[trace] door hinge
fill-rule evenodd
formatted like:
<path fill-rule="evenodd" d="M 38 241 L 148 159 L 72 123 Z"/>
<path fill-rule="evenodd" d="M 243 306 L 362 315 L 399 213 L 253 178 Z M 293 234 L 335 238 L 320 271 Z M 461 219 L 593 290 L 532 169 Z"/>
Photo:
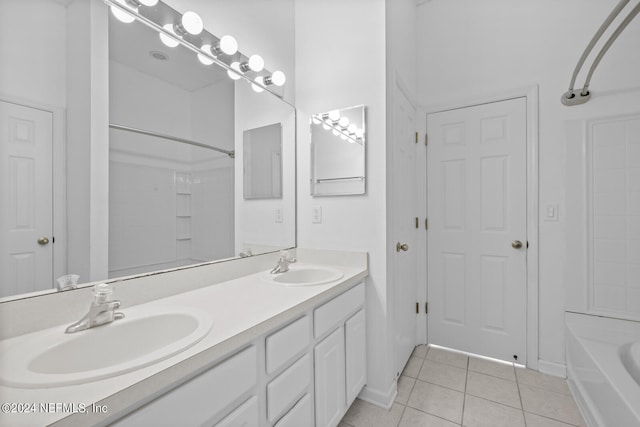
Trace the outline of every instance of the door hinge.
<path fill-rule="evenodd" d="M 417 130 L 415 133 L 415 143 L 417 144 L 419 140 L 419 136 Z"/>
<path fill-rule="evenodd" d="M 425 227 L 425 229 L 428 230 L 428 218 L 425 218 L 425 223 L 424 221 Z"/>
<path fill-rule="evenodd" d="M 425 146 L 428 145 L 428 135 L 425 131 L 424 143 L 425 141 Z"/>
<path fill-rule="evenodd" d="M 428 314 L 428 302 L 425 302 L 425 314 Z"/>
<path fill-rule="evenodd" d="M 416 314 L 419 314 L 419 302 L 416 302 Z"/>
<path fill-rule="evenodd" d="M 419 218 L 417 217 L 415 217 L 415 228 L 418 229 L 419 227 Z"/>

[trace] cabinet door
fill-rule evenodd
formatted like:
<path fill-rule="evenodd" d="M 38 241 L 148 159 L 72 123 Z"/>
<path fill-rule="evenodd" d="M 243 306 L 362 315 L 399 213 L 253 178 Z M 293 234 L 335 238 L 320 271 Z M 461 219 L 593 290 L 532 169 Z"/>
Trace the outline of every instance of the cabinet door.
<path fill-rule="evenodd" d="M 346 390 L 347 406 L 351 405 L 366 383 L 366 342 L 365 319 L 365 314 L 364 310 L 360 310 L 356 314 L 346 321 L 345 326 L 346 360 Z"/>
<path fill-rule="evenodd" d="M 315 372 L 316 427 L 335 427 L 339 422 L 346 408 L 345 385 L 345 356 L 344 327 L 341 326 L 317 345 L 314 350 Z"/>

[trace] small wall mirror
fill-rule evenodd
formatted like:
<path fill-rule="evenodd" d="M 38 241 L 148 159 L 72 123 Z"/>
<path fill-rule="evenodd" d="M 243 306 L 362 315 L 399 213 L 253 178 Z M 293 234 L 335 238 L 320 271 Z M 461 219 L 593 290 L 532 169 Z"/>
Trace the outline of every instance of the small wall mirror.
<path fill-rule="evenodd" d="M 282 125 L 278 123 L 274 124 L 244 131 L 243 137 L 244 199 L 282 199 Z"/>
<path fill-rule="evenodd" d="M 311 195 L 316 196 L 349 195 L 365 194 L 366 189 L 365 159 L 366 145 L 365 118 L 365 109 L 364 105 L 316 114 L 312 116 L 310 124 L 311 128 Z"/>

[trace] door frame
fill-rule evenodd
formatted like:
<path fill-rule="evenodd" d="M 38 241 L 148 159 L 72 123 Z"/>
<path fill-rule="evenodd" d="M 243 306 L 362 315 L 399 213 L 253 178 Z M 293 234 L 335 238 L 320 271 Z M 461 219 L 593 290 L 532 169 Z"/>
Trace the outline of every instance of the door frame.
<path fill-rule="evenodd" d="M 57 239 L 52 245 L 53 267 L 51 281 L 52 290 L 55 278 L 65 274 L 67 261 L 67 240 L 66 203 L 67 198 L 66 189 L 66 110 L 62 107 L 54 106 L 10 95 L 0 91 L 0 101 L 16 104 L 25 107 L 45 111 L 52 114 L 52 192 L 52 214 L 53 226 L 52 235 Z"/>
<path fill-rule="evenodd" d="M 421 107 L 418 115 L 424 118 L 422 125 L 427 132 L 427 115 L 435 113 L 524 97 L 526 101 L 526 161 L 527 165 L 526 178 L 527 185 L 526 205 L 526 224 L 527 240 L 529 245 L 526 255 L 526 293 L 527 297 L 526 306 L 527 310 L 526 319 L 526 366 L 531 369 L 538 370 L 539 344 L 539 314 L 538 310 L 539 278 L 539 138 L 538 112 L 539 98 L 539 88 L 537 84 L 467 97 L 462 97 Z M 425 294 L 428 288 L 428 284 L 425 280 Z M 422 197 L 427 198 L 426 191 Z M 428 192 L 428 181 L 426 187 Z"/>

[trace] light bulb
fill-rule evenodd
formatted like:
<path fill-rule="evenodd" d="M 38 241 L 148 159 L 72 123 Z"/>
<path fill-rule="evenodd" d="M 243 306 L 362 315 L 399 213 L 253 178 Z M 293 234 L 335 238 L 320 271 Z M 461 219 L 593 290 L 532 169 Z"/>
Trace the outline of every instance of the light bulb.
<path fill-rule="evenodd" d="M 349 123 L 349 119 L 346 117 L 341 117 L 338 122 L 341 127 L 347 127 Z"/>
<path fill-rule="evenodd" d="M 349 133 L 355 133 L 357 126 L 354 124 L 352 123 L 348 125 L 347 129 Z"/>
<path fill-rule="evenodd" d="M 262 57 L 260 55 L 254 54 L 249 59 L 248 64 L 252 71 L 259 72 L 264 69 L 264 61 Z"/>
<path fill-rule="evenodd" d="M 281 71 L 275 71 L 271 76 L 271 81 L 274 85 L 279 86 L 283 86 L 286 80 L 286 78 L 285 74 Z"/>
<path fill-rule="evenodd" d="M 347 134 L 346 136 L 343 132 L 342 134 L 341 132 L 340 137 L 342 140 L 347 140 Z"/>
<path fill-rule="evenodd" d="M 324 130 L 328 130 L 331 129 L 330 125 L 327 125 L 329 124 L 323 122 L 323 124 L 322 125 Z"/>
<path fill-rule="evenodd" d="M 199 53 L 197 56 L 200 62 L 204 65 L 209 65 L 213 64 L 214 61 L 207 56 Z M 209 54 L 211 53 L 211 47 L 209 44 L 205 44 L 201 46 L 201 50 L 206 53 Z"/>
<path fill-rule="evenodd" d="M 201 17 L 196 13 L 192 11 L 188 11 L 183 14 L 181 21 L 181 25 L 184 30 L 190 34 L 197 35 L 201 33 L 203 29 L 203 22 Z"/>
<path fill-rule="evenodd" d="M 256 84 L 252 83 L 251 86 L 254 91 L 258 93 L 263 92 L 264 90 L 262 87 Z M 264 78 L 261 76 L 257 76 L 254 81 L 260 84 L 264 85 Z"/>
<path fill-rule="evenodd" d="M 227 69 L 227 73 L 230 78 L 234 80 L 237 80 L 241 78 L 240 64 L 239 62 L 233 62 L 230 66 L 230 68 L 236 71 L 237 71 L 237 73 Z"/>
<path fill-rule="evenodd" d="M 132 14 L 113 6 L 110 7 L 112 13 L 115 18 L 124 23 L 131 23 L 136 19 Z M 123 0 L 115 0 L 116 2 L 129 9 L 132 10 Z"/>
<path fill-rule="evenodd" d="M 152 7 L 156 5 L 158 2 L 158 0 L 136 0 L 140 3 L 148 7 Z"/>
<path fill-rule="evenodd" d="M 357 129 L 355 130 L 355 134 L 358 138 L 362 138 L 364 134 L 364 130 L 362 129 Z"/>
<path fill-rule="evenodd" d="M 321 121 L 317 116 L 313 116 L 312 118 L 312 122 L 317 125 L 318 125 L 322 122 Z"/>
<path fill-rule="evenodd" d="M 168 47 L 172 48 L 178 46 L 179 42 L 163 33 L 159 33 L 160 40 Z M 170 33 L 175 34 L 173 27 L 171 24 L 167 24 L 163 26 L 163 27 L 166 31 Z"/>
<path fill-rule="evenodd" d="M 336 136 L 340 135 L 340 132 L 338 130 L 334 129 L 333 128 L 332 133 L 335 137 Z"/>
<path fill-rule="evenodd" d="M 238 44 L 236 40 L 233 36 L 225 35 L 220 40 L 219 46 L 222 51 L 223 52 L 228 55 L 234 55 L 238 50 Z"/>
<path fill-rule="evenodd" d="M 328 116 L 332 121 L 336 121 L 339 120 L 340 116 L 338 111 L 336 110 L 330 111 Z"/>

